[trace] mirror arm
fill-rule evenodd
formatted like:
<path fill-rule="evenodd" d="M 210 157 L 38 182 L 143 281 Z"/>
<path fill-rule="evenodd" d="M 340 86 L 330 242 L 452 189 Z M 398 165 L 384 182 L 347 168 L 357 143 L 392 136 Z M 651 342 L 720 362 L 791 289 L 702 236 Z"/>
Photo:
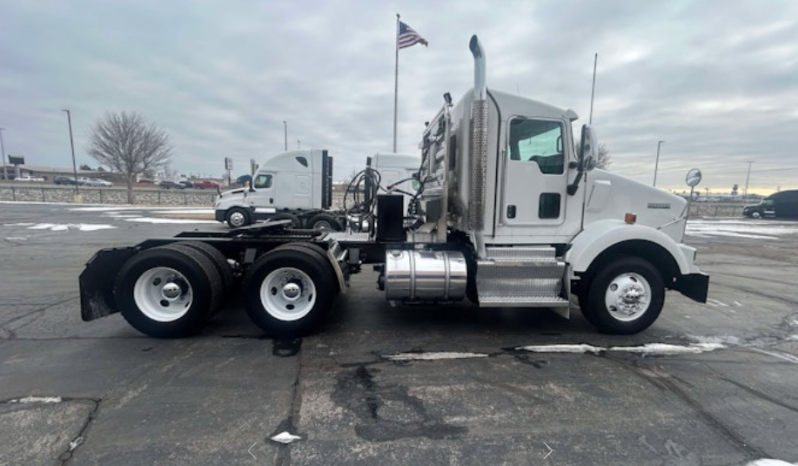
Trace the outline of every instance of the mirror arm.
<path fill-rule="evenodd" d="M 578 190 L 579 185 L 583 172 L 581 169 L 577 174 L 572 184 L 568 185 L 567 190 L 568 195 L 572 195 L 571 196 L 575 195 Z"/>

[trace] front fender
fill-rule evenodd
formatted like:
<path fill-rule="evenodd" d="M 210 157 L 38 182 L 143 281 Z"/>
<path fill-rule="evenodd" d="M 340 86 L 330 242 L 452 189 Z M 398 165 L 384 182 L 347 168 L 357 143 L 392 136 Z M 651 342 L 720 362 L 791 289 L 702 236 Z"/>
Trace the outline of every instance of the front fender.
<path fill-rule="evenodd" d="M 586 272 L 595 259 L 603 252 L 614 245 L 628 241 L 646 241 L 658 245 L 667 251 L 675 261 L 681 274 L 685 275 L 693 272 L 693 257 L 687 257 L 695 249 L 677 243 L 670 237 L 658 230 L 650 227 L 636 224 L 628 224 L 619 220 L 604 220 L 587 225 L 573 240 L 564 258 L 566 262 L 570 264 L 571 272 Z"/>

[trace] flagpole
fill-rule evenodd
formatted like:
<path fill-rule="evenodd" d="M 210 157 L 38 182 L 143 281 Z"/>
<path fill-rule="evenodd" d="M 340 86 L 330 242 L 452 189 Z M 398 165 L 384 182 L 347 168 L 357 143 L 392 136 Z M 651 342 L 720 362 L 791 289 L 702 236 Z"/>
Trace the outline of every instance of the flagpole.
<path fill-rule="evenodd" d="M 398 44 L 400 16 L 399 14 L 396 14 L 396 29 L 395 66 L 395 84 L 394 107 L 393 137 L 393 152 L 396 153 L 397 149 L 397 119 L 398 97 L 398 53 L 399 49 Z"/>

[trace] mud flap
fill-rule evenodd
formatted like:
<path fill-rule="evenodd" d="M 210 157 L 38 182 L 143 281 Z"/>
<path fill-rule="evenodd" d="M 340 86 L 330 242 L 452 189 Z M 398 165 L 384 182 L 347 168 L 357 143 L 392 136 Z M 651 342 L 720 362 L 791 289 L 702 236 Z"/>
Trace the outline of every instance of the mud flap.
<path fill-rule="evenodd" d="M 138 251 L 132 247 L 104 249 L 97 252 L 89 261 L 85 269 L 81 274 L 79 278 L 81 309 L 81 316 L 83 321 L 90 321 L 118 312 L 115 308 L 113 289 L 117 275 L 124 263 Z"/>
<path fill-rule="evenodd" d="M 700 303 L 707 303 L 709 280 L 709 276 L 703 273 L 693 273 L 695 274 L 682 275 L 677 278 L 674 288 L 679 291 L 685 296 Z"/>

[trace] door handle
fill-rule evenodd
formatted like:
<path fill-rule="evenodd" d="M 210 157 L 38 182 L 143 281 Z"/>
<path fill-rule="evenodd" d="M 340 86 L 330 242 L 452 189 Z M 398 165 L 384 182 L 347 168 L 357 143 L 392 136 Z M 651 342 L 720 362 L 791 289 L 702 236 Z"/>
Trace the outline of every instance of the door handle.
<path fill-rule="evenodd" d="M 509 205 L 507 208 L 507 218 L 512 219 L 516 217 L 516 206 L 514 205 Z"/>
<path fill-rule="evenodd" d="M 270 198 L 269 201 L 270 204 L 273 204 L 274 203 L 273 198 Z"/>

